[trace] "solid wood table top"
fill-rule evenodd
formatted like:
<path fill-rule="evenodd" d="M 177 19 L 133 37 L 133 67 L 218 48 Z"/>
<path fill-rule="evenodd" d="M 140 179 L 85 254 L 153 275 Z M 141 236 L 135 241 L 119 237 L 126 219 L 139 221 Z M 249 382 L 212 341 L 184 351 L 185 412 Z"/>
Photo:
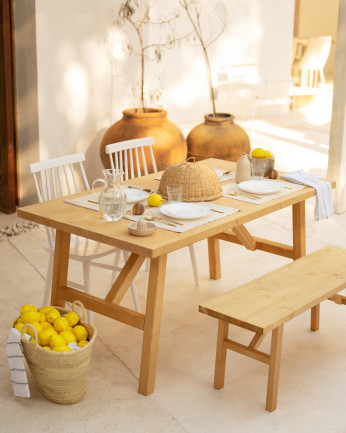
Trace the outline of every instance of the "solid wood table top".
<path fill-rule="evenodd" d="M 256 279 L 240 286 L 226 293 L 208 301 L 199 306 L 199 310 L 203 313 L 244 328 L 261 334 L 266 333 L 318 304 L 329 297 L 336 294 L 346 287 L 346 250 L 331 246 L 327 246 Z"/>
<path fill-rule="evenodd" d="M 138 237 L 130 235 L 127 227 L 130 221 L 125 219 L 115 222 L 107 222 L 99 212 L 69 204 L 64 202 L 66 197 L 20 208 L 16 211 L 19 217 L 63 231 L 92 239 L 96 241 L 117 247 L 142 255 L 153 258 L 180 248 L 256 219 L 285 207 L 301 202 L 315 195 L 315 189 L 307 187 L 262 204 L 254 204 L 224 197 L 212 201 L 212 203 L 239 209 L 237 213 L 225 217 L 182 233 L 178 233 L 158 228 L 152 236 L 144 237 Z M 156 173 L 151 175 L 126 181 L 127 184 L 138 185 L 157 190 L 160 182 L 154 179 L 160 174 Z M 236 164 L 232 162 L 212 158 L 202 161 L 209 166 L 225 170 L 235 170 Z M 70 198 L 89 193 L 89 192 L 70 196 Z"/>

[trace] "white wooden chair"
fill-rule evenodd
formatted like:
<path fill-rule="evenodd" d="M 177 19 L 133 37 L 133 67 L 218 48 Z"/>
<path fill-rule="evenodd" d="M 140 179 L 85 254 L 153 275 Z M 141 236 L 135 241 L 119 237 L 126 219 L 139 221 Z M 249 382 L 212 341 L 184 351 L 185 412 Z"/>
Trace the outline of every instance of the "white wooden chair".
<path fill-rule="evenodd" d="M 82 162 L 86 160 L 84 154 L 79 153 L 30 164 L 29 169 L 33 175 L 39 202 L 43 202 L 90 189 Z M 68 284 L 72 287 L 90 293 L 90 267 L 91 265 L 113 271 L 112 277 L 112 281 L 114 281 L 116 273 L 122 269 L 117 265 L 120 253 L 122 252 L 126 261 L 130 253 L 119 249 L 74 235 L 72 234 L 70 244 L 70 259 L 76 260 L 83 263 L 83 270 L 84 284 L 81 284 L 69 281 Z M 54 254 L 55 230 L 51 228 L 46 227 L 48 241 L 44 248 L 50 255 L 46 279 L 45 291 L 43 301 L 43 305 L 49 305 L 50 299 Z M 115 254 L 114 266 L 98 262 L 96 260 L 111 254 Z M 131 289 L 136 311 L 140 310 L 134 281 L 131 285 Z M 92 313 L 88 310 L 88 318 L 91 323 L 92 320 Z"/>
<path fill-rule="evenodd" d="M 301 39 L 303 44 L 302 54 L 299 58 L 294 58 L 292 66 L 294 71 L 300 71 L 301 74 L 300 79 L 300 86 L 302 87 L 306 85 L 306 72 L 308 76 L 308 87 L 318 87 L 319 78 L 321 81 L 322 87 L 325 88 L 326 84 L 323 69 L 328 59 L 330 52 L 332 41 L 332 36 L 317 36 L 319 37 L 301 38 L 295 38 L 294 47 L 294 57 L 300 47 Z"/>
<path fill-rule="evenodd" d="M 135 139 L 105 145 L 105 152 L 109 155 L 111 167 L 122 170 L 125 173 L 124 178 L 126 180 L 157 172 L 157 168 L 153 151 L 154 139 L 153 137 L 147 137 L 143 138 Z M 191 260 L 195 283 L 198 287 L 199 283 L 198 271 L 194 246 L 192 243 L 189 247 Z"/>

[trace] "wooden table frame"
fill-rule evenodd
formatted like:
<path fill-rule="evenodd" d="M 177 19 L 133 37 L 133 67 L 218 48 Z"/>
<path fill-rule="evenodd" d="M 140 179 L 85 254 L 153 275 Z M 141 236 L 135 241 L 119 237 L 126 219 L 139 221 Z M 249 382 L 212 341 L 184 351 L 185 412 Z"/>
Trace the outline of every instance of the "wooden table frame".
<path fill-rule="evenodd" d="M 315 195 L 315 189 L 307 187 L 271 201 L 258 205 L 222 197 L 216 200 L 215 203 L 240 209 L 237 213 L 201 226 L 183 233 L 176 233 L 159 229 L 150 238 L 140 238 L 129 235 L 127 228 L 129 220 L 122 220 L 116 223 L 106 222 L 99 214 L 95 219 L 95 212 L 65 203 L 62 198 L 18 209 L 18 216 L 56 229 L 55 251 L 51 301 L 53 305 L 64 306 L 66 301 L 80 300 L 86 308 L 143 331 L 143 337 L 138 392 L 147 396 L 154 391 L 165 278 L 167 254 L 183 247 L 204 239 L 208 239 L 210 278 L 217 279 L 221 277 L 219 239 L 243 245 L 250 250 L 261 250 L 293 259 L 306 255 L 305 236 L 305 200 Z M 70 234 L 74 234 L 128 250 L 131 254 L 105 299 L 90 295 L 67 286 Z M 293 246 L 291 246 L 251 236 L 243 224 L 292 205 Z M 146 257 L 151 259 L 150 266 L 145 314 L 140 313 L 120 305 L 123 298 Z M 132 180 L 127 183 L 156 189 L 158 185 L 155 174 Z M 228 170 L 235 167 L 235 163 L 214 159 L 208 159 L 203 162 L 217 168 Z"/>

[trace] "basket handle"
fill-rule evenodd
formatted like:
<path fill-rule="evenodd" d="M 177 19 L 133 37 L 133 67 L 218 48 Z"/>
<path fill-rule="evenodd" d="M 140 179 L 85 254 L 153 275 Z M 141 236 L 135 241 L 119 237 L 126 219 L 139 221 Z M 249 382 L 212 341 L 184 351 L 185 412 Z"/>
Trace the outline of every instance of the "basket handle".
<path fill-rule="evenodd" d="M 82 312 L 82 321 L 85 322 L 86 322 L 86 313 L 84 305 L 80 302 L 80 301 L 76 300 L 72 303 L 72 309 L 74 313 L 77 305 L 78 306 L 81 308 Z"/>
<path fill-rule="evenodd" d="M 23 325 L 21 332 L 21 339 L 23 339 L 24 333 L 24 329 L 28 327 L 32 329 L 34 331 L 35 339 L 35 344 L 38 348 L 39 347 L 38 344 L 38 338 L 37 331 L 34 326 L 28 323 L 27 323 Z"/>

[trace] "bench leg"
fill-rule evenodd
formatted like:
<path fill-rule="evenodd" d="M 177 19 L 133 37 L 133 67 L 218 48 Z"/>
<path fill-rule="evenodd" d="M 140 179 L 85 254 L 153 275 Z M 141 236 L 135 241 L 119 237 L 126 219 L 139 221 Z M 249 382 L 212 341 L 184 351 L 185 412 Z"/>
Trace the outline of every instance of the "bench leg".
<path fill-rule="evenodd" d="M 267 391 L 266 406 L 266 410 L 271 412 L 275 410 L 277 401 L 278 387 L 280 367 L 283 333 L 283 325 L 282 325 L 272 331 L 271 345 L 270 354 L 270 359 L 268 381 Z"/>
<path fill-rule="evenodd" d="M 216 352 L 215 370 L 214 377 L 214 388 L 219 389 L 224 388 L 224 384 L 226 361 L 227 349 L 223 341 L 228 338 L 229 323 L 219 320 L 218 325 L 217 347 Z"/>
<path fill-rule="evenodd" d="M 319 330 L 320 309 L 320 304 L 317 305 L 311 309 L 311 329 L 312 331 L 316 331 Z"/>

